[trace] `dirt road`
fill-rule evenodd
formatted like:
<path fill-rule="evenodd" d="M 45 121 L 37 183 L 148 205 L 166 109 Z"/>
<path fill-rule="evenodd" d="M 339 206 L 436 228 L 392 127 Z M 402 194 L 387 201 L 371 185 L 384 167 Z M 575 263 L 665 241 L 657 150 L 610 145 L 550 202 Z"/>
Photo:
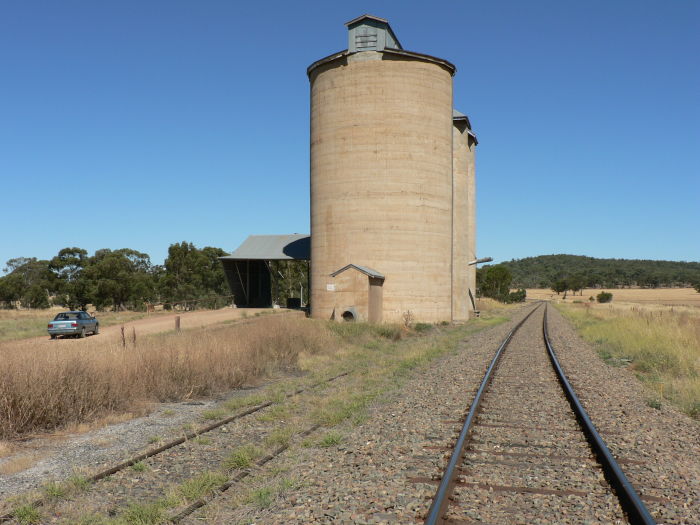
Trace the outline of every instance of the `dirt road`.
<path fill-rule="evenodd" d="M 175 320 L 179 315 L 181 329 L 185 330 L 253 316 L 260 312 L 275 312 L 276 314 L 290 312 L 285 309 L 273 310 L 269 309 L 243 308 L 225 308 L 218 310 L 197 311 L 168 314 L 160 313 L 136 320 L 106 327 L 100 327 L 100 333 L 95 336 L 89 335 L 86 339 L 72 338 L 60 338 L 52 341 L 48 336 L 9 341 L 0 343 L 0 351 L 4 348 L 16 348 L 20 346 L 55 345 L 68 345 L 83 344 L 88 341 L 94 342 L 97 338 L 105 343 L 119 341 L 121 337 L 121 326 L 124 326 L 126 337 L 131 338 L 134 330 L 137 337 L 156 333 L 171 331 L 175 329 Z"/>

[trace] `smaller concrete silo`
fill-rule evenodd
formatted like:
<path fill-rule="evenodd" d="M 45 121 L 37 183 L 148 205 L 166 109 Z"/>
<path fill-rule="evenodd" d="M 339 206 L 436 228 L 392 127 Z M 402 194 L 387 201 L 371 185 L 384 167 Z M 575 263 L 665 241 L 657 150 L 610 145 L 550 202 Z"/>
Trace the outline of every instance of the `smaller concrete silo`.
<path fill-rule="evenodd" d="M 453 109 L 453 276 L 453 321 L 469 320 L 475 310 L 476 266 L 468 264 L 476 259 L 476 215 L 474 159 L 477 140 L 467 116 Z"/>

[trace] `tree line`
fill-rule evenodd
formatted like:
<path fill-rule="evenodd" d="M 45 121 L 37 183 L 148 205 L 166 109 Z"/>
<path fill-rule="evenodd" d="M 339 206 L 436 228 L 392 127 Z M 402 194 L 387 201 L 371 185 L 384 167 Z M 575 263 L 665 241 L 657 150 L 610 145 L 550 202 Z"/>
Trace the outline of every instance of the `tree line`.
<path fill-rule="evenodd" d="M 579 290 L 583 288 L 618 288 L 635 286 L 644 288 L 700 286 L 700 262 L 690 262 L 620 259 L 603 259 L 581 256 L 560 254 L 526 258 L 502 263 L 512 274 L 512 286 L 520 288 L 549 288 L 558 283 L 558 287 L 565 286 L 570 290 Z"/>
<path fill-rule="evenodd" d="M 197 248 L 191 243 L 183 242 L 170 245 L 163 265 L 153 265 L 148 254 L 126 248 L 114 250 L 100 248 L 91 257 L 86 250 L 76 247 L 66 247 L 50 260 L 20 257 L 8 260 L 4 269 L 7 274 L 0 278 L 0 307 L 7 308 L 25 307 L 30 308 L 46 308 L 54 304 L 71 309 L 83 309 L 90 303 L 99 310 L 144 309 L 146 303 L 168 303 L 198 299 L 215 301 L 220 296 L 230 294 L 222 266 L 218 258 L 227 254 L 223 249 L 212 247 Z"/>

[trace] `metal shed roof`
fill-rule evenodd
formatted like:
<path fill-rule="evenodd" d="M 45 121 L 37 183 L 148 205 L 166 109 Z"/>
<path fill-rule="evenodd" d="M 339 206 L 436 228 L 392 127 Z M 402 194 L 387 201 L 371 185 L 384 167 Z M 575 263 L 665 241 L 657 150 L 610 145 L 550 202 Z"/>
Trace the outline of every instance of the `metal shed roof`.
<path fill-rule="evenodd" d="M 385 279 L 385 276 L 377 271 L 367 267 L 353 264 L 348 264 L 342 268 L 330 274 L 331 277 L 334 277 L 347 270 L 353 268 L 360 272 L 365 274 L 372 278 Z"/>
<path fill-rule="evenodd" d="M 220 257 L 221 260 L 310 260 L 310 235 L 306 234 L 289 234 L 287 235 L 251 235 L 233 252 L 227 256 Z"/>

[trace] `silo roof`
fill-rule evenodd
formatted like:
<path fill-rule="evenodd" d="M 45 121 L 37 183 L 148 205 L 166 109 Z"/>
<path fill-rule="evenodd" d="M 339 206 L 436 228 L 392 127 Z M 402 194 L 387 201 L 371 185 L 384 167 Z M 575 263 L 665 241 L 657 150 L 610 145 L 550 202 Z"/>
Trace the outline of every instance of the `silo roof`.
<path fill-rule="evenodd" d="M 447 60 L 425 54 L 409 51 L 402 49 L 398 49 L 384 48 L 380 53 L 390 54 L 412 58 L 423 61 L 434 63 L 446 69 L 453 77 L 456 72 L 456 66 Z M 351 55 L 346 49 L 327 56 L 312 63 L 307 69 L 307 76 L 310 77 L 313 70 L 320 66 Z"/>
<path fill-rule="evenodd" d="M 378 46 L 376 51 L 382 53 L 397 55 L 418 60 L 435 63 L 449 71 L 451 75 L 455 74 L 456 68 L 453 64 L 444 59 L 429 55 L 405 50 L 400 43 L 394 32 L 390 26 L 388 20 L 368 14 L 364 14 L 345 23 L 350 33 L 358 27 L 367 26 L 380 27 L 390 35 L 390 39 L 393 43 L 386 42 L 382 47 L 376 36 L 374 38 L 374 44 Z M 313 70 L 320 66 L 351 55 L 364 49 L 373 50 L 371 41 L 365 42 L 361 49 L 356 49 L 353 38 L 350 38 L 348 49 L 334 53 L 328 56 L 314 62 L 307 69 L 307 75 L 310 77 Z M 369 35 L 363 35 L 369 37 Z"/>
<path fill-rule="evenodd" d="M 351 20 L 345 23 L 346 26 L 348 26 L 355 23 L 365 19 L 369 19 L 388 24 L 388 20 L 383 18 L 368 14 L 364 14 Z"/>
<path fill-rule="evenodd" d="M 476 136 L 472 129 L 472 127 L 468 116 L 460 112 L 453 108 L 453 121 L 462 121 L 466 122 L 467 128 L 467 133 L 472 136 L 476 144 L 479 144 Z"/>
<path fill-rule="evenodd" d="M 288 234 L 286 235 L 251 235 L 233 252 L 227 256 L 220 257 L 221 260 L 310 260 L 310 235 L 306 234 Z"/>

